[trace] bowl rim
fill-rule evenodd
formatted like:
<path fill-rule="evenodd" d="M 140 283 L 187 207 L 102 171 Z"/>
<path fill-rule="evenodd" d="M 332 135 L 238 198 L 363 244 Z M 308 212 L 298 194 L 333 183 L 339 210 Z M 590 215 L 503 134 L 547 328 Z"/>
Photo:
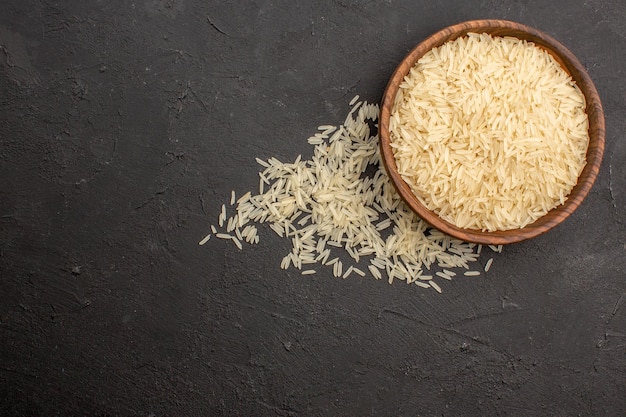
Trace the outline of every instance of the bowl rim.
<path fill-rule="evenodd" d="M 474 243 L 495 245 L 517 243 L 543 234 L 560 224 L 578 208 L 591 189 L 598 175 L 604 151 L 605 139 L 605 126 L 604 113 L 598 92 L 585 68 L 570 50 L 554 38 L 536 29 L 513 21 L 492 19 L 466 21 L 446 27 L 434 33 L 416 45 L 402 60 L 392 74 L 385 89 L 380 109 L 379 126 L 380 148 L 383 164 L 391 180 L 401 197 L 411 209 L 432 226 L 456 238 Z M 389 122 L 392 108 L 400 83 L 419 58 L 431 49 L 449 41 L 470 33 L 488 33 L 494 36 L 511 36 L 531 41 L 552 55 L 565 71 L 570 74 L 586 98 L 586 110 L 589 121 L 589 143 L 587 151 L 587 162 L 576 184 L 563 204 L 556 207 L 534 222 L 522 228 L 503 231 L 484 232 L 476 229 L 464 229 L 446 221 L 420 203 L 409 187 L 397 171 L 394 155 L 390 145 Z"/>

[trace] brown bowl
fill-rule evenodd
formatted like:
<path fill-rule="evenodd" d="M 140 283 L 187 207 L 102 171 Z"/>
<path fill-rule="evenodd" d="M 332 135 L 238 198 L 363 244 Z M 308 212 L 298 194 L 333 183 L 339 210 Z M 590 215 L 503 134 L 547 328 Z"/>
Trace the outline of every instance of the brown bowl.
<path fill-rule="evenodd" d="M 380 144 L 384 165 L 393 183 L 400 195 L 412 210 L 434 227 L 454 237 L 470 242 L 495 245 L 515 243 L 541 235 L 565 220 L 582 202 L 589 192 L 598 174 L 603 155 L 605 139 L 605 124 L 603 111 L 599 95 L 591 79 L 583 66 L 571 52 L 554 38 L 528 26 L 504 20 L 476 20 L 461 23 L 448 27 L 432 35 L 416 46 L 401 62 L 393 74 L 387 85 L 382 102 L 379 122 Z M 401 82 L 415 64 L 426 52 L 447 42 L 470 33 L 487 33 L 493 36 L 510 36 L 533 42 L 551 54 L 576 83 L 586 98 L 586 110 L 589 121 L 589 136 L 590 140 L 587 152 L 587 163 L 579 177 L 578 182 L 565 202 L 524 228 L 504 231 L 485 232 L 478 230 L 460 228 L 442 219 L 438 215 L 421 204 L 408 185 L 399 175 L 390 142 L 389 122 L 394 100 Z"/>

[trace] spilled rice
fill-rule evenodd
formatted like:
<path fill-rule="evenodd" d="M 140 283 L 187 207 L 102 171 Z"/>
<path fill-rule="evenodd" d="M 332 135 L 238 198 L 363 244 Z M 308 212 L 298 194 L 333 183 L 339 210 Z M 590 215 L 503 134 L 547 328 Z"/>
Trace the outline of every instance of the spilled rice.
<path fill-rule="evenodd" d="M 294 162 L 286 163 L 272 157 L 267 160 L 255 159 L 261 167 L 259 174 L 259 190 L 249 191 L 237 198 L 234 191 L 230 194 L 230 206 L 222 205 L 218 218 L 218 226 L 211 225 L 211 233 L 201 240 L 200 244 L 206 244 L 211 236 L 232 241 L 240 251 L 247 244 L 258 244 L 260 239 L 258 225 L 266 223 L 276 235 L 291 241 L 293 249 L 282 258 L 280 265 L 282 269 L 297 268 L 302 275 L 312 275 L 320 268 L 328 268 L 336 278 L 348 278 L 368 276 L 391 283 L 398 281 L 441 292 L 441 288 L 434 279 L 451 280 L 456 274 L 453 269 L 463 270 L 467 276 L 480 275 L 478 260 L 482 246 L 458 240 L 430 227 L 403 203 L 381 165 L 376 126 L 379 110 L 377 105 L 358 100 L 358 96 L 351 102 L 352 108 L 341 126 L 324 125 L 307 141 L 314 147 L 312 159 L 304 160 L 299 155 Z M 492 251 L 501 251 L 502 246 L 493 246 Z"/>

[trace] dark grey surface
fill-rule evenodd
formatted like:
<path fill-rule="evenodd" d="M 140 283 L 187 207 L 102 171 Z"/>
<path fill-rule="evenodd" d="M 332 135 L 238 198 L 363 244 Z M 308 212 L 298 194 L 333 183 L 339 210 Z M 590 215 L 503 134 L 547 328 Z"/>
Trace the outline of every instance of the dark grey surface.
<path fill-rule="evenodd" d="M 0 409 L 6 415 L 394 416 L 539 416 L 614 416 L 626 414 L 625 125 L 626 4 L 622 1 L 313 1 L 197 1 L 193 0 L 61 1 L 8 0 L 0 4 Z M 573 216 L 546 236 L 506 248 L 484 277 L 443 282 L 444 294 L 370 279 L 335 280 L 327 269 L 310 278 L 279 269 L 280 260 L 290 246 L 263 227 L 261 244 L 241 252 L 220 240 L 197 246 L 233 189 L 239 194 L 257 187 L 255 157 L 289 160 L 312 153 L 306 139 L 319 124 L 341 123 L 354 93 L 377 102 L 395 65 L 413 45 L 443 26 L 474 18 L 507 18 L 544 30 L 567 45 L 587 67 L 604 101 L 607 126 L 607 147 L 601 173 L 589 197 Z"/>

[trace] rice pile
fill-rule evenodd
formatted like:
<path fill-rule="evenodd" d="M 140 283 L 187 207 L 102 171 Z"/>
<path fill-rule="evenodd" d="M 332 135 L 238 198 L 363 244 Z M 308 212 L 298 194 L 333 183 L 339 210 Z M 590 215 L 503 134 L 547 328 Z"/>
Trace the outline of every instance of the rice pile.
<path fill-rule="evenodd" d="M 533 222 L 553 208 L 565 202 L 586 163 L 586 154 L 589 138 L 584 96 L 570 77 L 549 53 L 531 43 L 510 37 L 492 37 L 487 34 L 469 34 L 431 50 L 419 60 L 402 82 L 391 113 L 390 128 L 391 144 L 399 172 L 421 203 L 447 221 L 460 227 L 490 231 L 521 228 Z"/>
<path fill-rule="evenodd" d="M 331 268 L 334 277 L 364 276 L 369 275 L 377 279 L 385 279 L 391 284 L 395 279 L 441 292 L 441 287 L 435 282 L 436 278 L 451 280 L 457 273 L 455 269 L 468 270 L 479 258 L 481 246 L 460 241 L 431 228 L 403 203 L 381 166 L 376 127 L 379 110 L 378 105 L 358 101 L 358 95 L 350 102 L 353 107 L 341 126 L 319 126 L 319 132 L 307 140 L 314 147 L 312 159 L 304 161 L 299 155 L 293 163 L 284 163 L 273 157 L 266 161 L 256 158 L 263 170 L 259 173 L 259 193 L 248 192 L 237 198 L 233 190 L 228 204 L 222 205 L 217 224 L 211 226 L 211 233 L 198 243 L 205 244 L 213 236 L 230 241 L 240 250 L 244 243 L 255 244 L 259 242 L 258 224 L 265 223 L 279 236 L 291 240 L 292 250 L 282 258 L 281 269 L 296 268 L 304 275 L 316 274 L 316 265 Z M 465 271 L 468 276 L 480 275 L 480 270 Z M 493 246 L 493 250 L 499 252 L 503 248 Z"/>

